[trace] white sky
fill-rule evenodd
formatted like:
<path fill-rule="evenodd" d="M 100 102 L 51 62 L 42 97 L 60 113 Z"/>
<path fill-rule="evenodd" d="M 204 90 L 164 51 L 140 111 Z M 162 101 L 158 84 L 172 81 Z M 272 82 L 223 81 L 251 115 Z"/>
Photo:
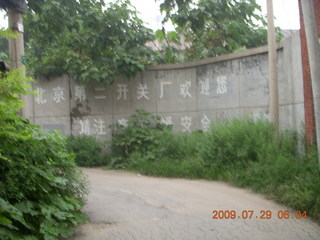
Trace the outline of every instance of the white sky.
<path fill-rule="evenodd" d="M 298 0 L 273 0 L 275 20 L 275 25 L 283 29 L 300 29 L 299 16 Z M 159 8 L 159 0 L 155 4 L 155 0 L 131 0 L 132 3 L 137 9 L 141 14 L 141 18 L 147 23 L 149 23 L 149 27 L 155 30 L 161 28 L 161 16 Z M 256 0 L 258 4 L 262 7 L 262 12 L 265 16 L 267 14 L 266 5 L 266 0 Z M 107 0 L 105 1 L 111 1 Z"/>
<path fill-rule="evenodd" d="M 283 29 L 300 29 L 299 19 L 298 0 L 273 0 L 274 8 L 274 14 L 276 18 L 275 25 Z M 133 4 L 140 13 L 139 17 L 140 16 L 147 25 L 149 27 L 156 30 L 162 27 L 161 22 L 162 17 L 161 16 L 159 8 L 159 1 L 155 2 L 155 0 L 131 0 L 132 6 Z M 7 20 L 4 16 L 4 12 L 2 10 L 0 13 L 0 27 L 7 27 Z M 263 14 L 267 15 L 266 14 L 266 0 L 257 0 L 257 3 L 261 5 Z M 171 30 L 170 26 L 166 26 L 166 29 Z M 107 3 L 113 0 L 105 0 Z"/>

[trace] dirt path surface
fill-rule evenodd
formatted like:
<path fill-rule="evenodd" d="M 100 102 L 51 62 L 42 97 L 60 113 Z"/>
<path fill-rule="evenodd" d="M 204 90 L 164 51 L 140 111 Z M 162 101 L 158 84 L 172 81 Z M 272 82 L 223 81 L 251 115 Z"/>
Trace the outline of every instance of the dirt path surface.
<path fill-rule="evenodd" d="M 91 191 L 85 211 L 89 215 L 90 223 L 82 225 L 71 239 L 76 240 L 132 240 L 136 239 L 143 240 L 219 240 L 234 240 L 267 239 L 296 240 L 320 239 L 320 226 L 308 220 L 292 218 L 288 219 L 278 219 L 277 214 L 279 210 L 285 211 L 289 208 L 277 204 L 249 191 L 235 188 L 223 183 L 210 181 L 159 178 L 142 176 L 132 173 L 94 169 L 83 169 L 89 177 L 91 184 Z M 235 210 L 239 216 L 245 210 L 254 210 L 253 219 L 244 220 L 240 218 L 232 219 L 212 219 L 212 210 Z M 261 210 L 270 210 L 273 215 L 271 219 L 259 219 Z"/>

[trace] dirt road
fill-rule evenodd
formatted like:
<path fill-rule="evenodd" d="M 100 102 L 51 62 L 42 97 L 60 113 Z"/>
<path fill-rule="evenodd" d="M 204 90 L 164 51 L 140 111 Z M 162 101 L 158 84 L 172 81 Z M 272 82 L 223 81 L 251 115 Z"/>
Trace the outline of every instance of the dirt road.
<path fill-rule="evenodd" d="M 132 173 L 112 171 L 107 171 L 96 169 L 84 169 L 91 182 L 91 191 L 85 211 L 89 215 L 90 223 L 82 225 L 77 231 L 76 235 L 70 239 L 75 240 L 132 240 L 136 239 L 143 240 L 219 240 L 239 240 L 244 239 L 271 240 L 320 239 L 320 226 L 308 220 L 292 218 L 286 219 L 278 219 L 278 211 L 285 211 L 289 208 L 277 204 L 249 191 L 235 188 L 223 183 L 210 181 L 159 178 L 142 176 Z M 212 219 L 214 210 L 235 210 L 237 214 L 236 219 Z M 272 212 L 272 219 L 259 219 L 264 214 L 259 212 L 268 210 Z M 242 219 L 242 213 L 246 214 L 245 210 L 253 210 L 252 219 Z M 294 212 L 289 213 L 294 217 Z"/>

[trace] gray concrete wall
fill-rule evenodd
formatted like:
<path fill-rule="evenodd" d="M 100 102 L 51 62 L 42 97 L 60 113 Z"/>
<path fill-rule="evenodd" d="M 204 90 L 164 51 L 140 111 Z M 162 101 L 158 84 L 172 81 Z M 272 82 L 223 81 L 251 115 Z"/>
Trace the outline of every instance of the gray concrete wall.
<path fill-rule="evenodd" d="M 102 139 L 110 139 L 109 125 L 117 122 L 125 124 L 129 116 L 137 109 L 142 109 L 161 116 L 164 122 L 173 124 L 173 129 L 177 131 L 189 132 L 199 129 L 206 129 L 212 122 L 235 117 L 256 116 L 263 114 L 268 117 L 269 96 L 268 79 L 268 67 L 267 46 L 191 63 L 162 65 L 149 67 L 145 72 L 137 74 L 135 78 L 130 80 L 122 79 L 117 80 L 112 86 L 106 86 L 93 82 L 86 85 L 80 85 L 67 76 L 49 79 L 40 79 L 34 84 L 34 88 L 39 94 L 33 98 L 33 121 L 49 129 L 60 129 L 65 135 L 93 134 Z M 280 124 L 282 129 L 294 128 L 299 130 L 304 120 L 304 106 L 300 43 L 299 34 L 295 34 L 279 45 L 278 52 L 278 69 L 280 108 Z"/>

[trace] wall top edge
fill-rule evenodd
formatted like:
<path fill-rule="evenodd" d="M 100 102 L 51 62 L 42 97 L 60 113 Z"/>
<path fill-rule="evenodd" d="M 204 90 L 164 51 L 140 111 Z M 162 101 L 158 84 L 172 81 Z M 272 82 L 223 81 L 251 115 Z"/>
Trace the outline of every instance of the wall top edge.
<path fill-rule="evenodd" d="M 253 48 L 238 52 L 235 53 L 231 53 L 215 57 L 208 58 L 203 60 L 196 61 L 183 63 L 167 64 L 156 65 L 152 66 L 148 66 L 145 71 L 164 70 L 168 70 L 181 69 L 195 67 L 209 64 L 231 60 L 245 57 L 255 55 L 266 53 L 268 52 L 268 46 L 260 46 L 262 47 Z M 277 50 L 282 49 L 284 45 L 283 41 L 279 43 L 277 43 Z"/>

